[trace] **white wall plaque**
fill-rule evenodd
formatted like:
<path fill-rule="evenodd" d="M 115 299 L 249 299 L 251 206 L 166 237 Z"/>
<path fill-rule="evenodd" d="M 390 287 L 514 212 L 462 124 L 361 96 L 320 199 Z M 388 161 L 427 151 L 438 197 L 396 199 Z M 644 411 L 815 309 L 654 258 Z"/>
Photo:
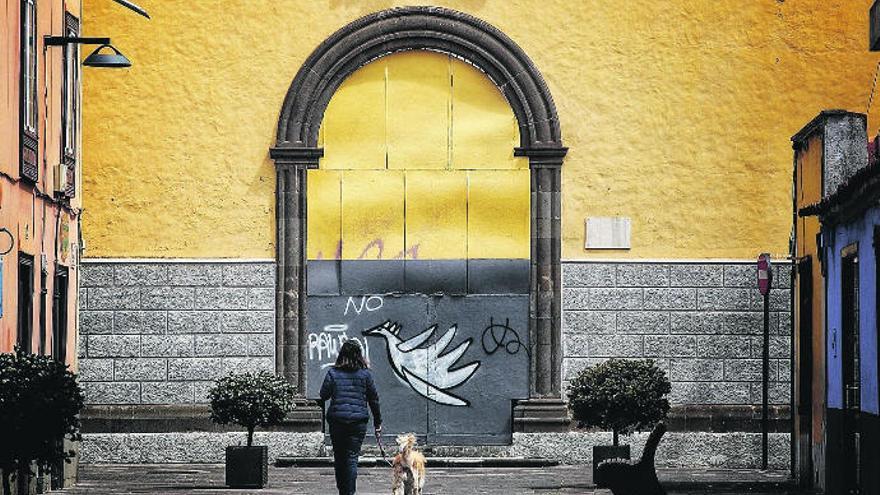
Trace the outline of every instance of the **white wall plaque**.
<path fill-rule="evenodd" d="M 631 219 L 628 217 L 588 217 L 585 221 L 585 249 L 631 249 Z"/>

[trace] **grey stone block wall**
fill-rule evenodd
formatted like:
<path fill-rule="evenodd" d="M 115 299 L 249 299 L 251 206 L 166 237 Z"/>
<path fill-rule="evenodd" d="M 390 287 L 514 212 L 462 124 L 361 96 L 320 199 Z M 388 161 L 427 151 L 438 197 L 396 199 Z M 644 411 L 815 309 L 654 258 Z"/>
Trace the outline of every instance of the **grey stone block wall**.
<path fill-rule="evenodd" d="M 172 433 L 89 433 L 83 434 L 80 463 L 88 464 L 114 464 L 223 463 L 225 459 L 225 447 L 246 444 L 247 434 L 242 432 L 174 432 Z M 315 457 L 325 455 L 323 432 L 274 432 L 256 431 L 254 438 L 254 445 L 264 445 L 269 447 L 269 461 L 273 463 L 278 456 L 296 456 Z"/>
<path fill-rule="evenodd" d="M 88 404 L 174 404 L 202 402 L 213 380 L 233 370 L 274 370 L 274 301 L 275 269 L 274 262 L 108 262 L 83 260 L 80 300 L 80 373 Z M 614 357 L 655 359 L 673 382 L 672 404 L 757 404 L 761 401 L 762 299 L 757 291 L 754 263 L 688 263 L 592 262 L 563 262 L 563 385 L 583 368 Z M 786 404 L 789 400 L 790 321 L 787 265 L 777 263 L 771 305 L 771 403 Z"/>
<path fill-rule="evenodd" d="M 752 405 L 761 403 L 763 300 L 757 288 L 755 263 L 686 263 L 596 262 L 563 262 L 563 373 L 564 387 L 583 368 L 614 358 L 653 358 L 668 374 L 672 382 L 671 403 L 678 404 Z M 789 374 L 790 344 L 790 282 L 788 265 L 777 262 L 770 304 L 771 359 L 770 372 L 770 403 L 787 404 L 790 398 Z"/>
<path fill-rule="evenodd" d="M 87 404 L 181 404 L 205 402 L 207 391 L 214 380 L 231 371 L 274 371 L 274 302 L 275 262 L 108 262 L 84 260 L 81 268 L 79 370 Z"/>
<path fill-rule="evenodd" d="M 663 468 L 710 469 L 716 468 L 731 469 L 759 469 L 761 465 L 761 434 L 741 432 L 713 433 L 707 432 L 669 432 L 664 435 L 656 453 L 656 465 Z M 598 445 L 611 445 L 613 435 L 608 432 L 577 431 L 564 433 L 513 433 L 513 444 L 500 455 L 521 457 L 557 459 L 564 464 L 592 464 L 592 447 Z M 768 462 L 770 469 L 785 470 L 790 467 L 790 435 L 786 433 L 771 433 L 769 437 Z M 640 458 L 649 433 L 641 432 L 621 437 L 620 442 L 631 446 L 631 458 L 636 459 Z"/>

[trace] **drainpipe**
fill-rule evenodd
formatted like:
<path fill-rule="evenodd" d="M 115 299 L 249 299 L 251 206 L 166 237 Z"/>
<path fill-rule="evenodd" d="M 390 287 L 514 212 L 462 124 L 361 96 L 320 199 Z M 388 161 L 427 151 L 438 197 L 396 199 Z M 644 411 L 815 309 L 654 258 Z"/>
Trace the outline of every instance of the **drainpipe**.
<path fill-rule="evenodd" d="M 73 327 L 74 339 L 72 356 L 68 356 L 72 364 L 75 364 L 75 368 L 79 373 L 79 360 L 80 326 L 79 322 L 80 312 L 81 278 L 82 268 L 81 259 L 84 252 L 82 230 L 82 213 L 82 209 L 76 214 L 77 242 L 76 250 L 71 250 L 71 255 L 73 259 L 71 264 L 74 268 L 76 283 L 74 289 L 75 303 L 73 306 Z M 70 286 L 68 278 L 68 286 Z"/>
<path fill-rule="evenodd" d="M 796 452 L 797 433 L 795 426 L 796 409 L 795 394 L 795 374 L 796 370 L 795 361 L 797 355 L 795 351 L 795 289 L 797 281 L 797 242 L 798 238 L 797 233 L 797 149 L 796 144 L 793 151 L 792 168 L 792 185 L 791 189 L 792 201 L 792 230 L 790 244 L 791 271 L 790 276 L 790 310 L 789 314 L 790 324 L 790 350 L 791 354 L 789 362 L 790 370 L 790 467 L 790 475 L 792 479 L 797 479 Z"/>

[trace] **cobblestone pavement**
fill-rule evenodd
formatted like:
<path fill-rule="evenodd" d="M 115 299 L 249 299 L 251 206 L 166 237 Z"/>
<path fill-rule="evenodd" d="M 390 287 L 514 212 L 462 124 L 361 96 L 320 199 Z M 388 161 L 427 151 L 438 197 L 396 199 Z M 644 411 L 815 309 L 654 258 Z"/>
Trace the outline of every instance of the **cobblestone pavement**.
<path fill-rule="evenodd" d="M 79 484 L 74 487 L 52 493 L 70 495 L 112 495 L 130 493 L 224 495 L 252 493 L 263 495 L 298 494 L 335 494 L 335 485 L 332 468 L 270 468 L 270 482 L 265 490 L 231 490 L 224 487 L 223 465 L 81 465 Z M 610 495 L 610 491 L 594 489 L 589 466 L 560 466 L 549 468 L 430 468 L 424 494 L 556 494 Z M 660 472 L 661 480 L 668 480 L 669 495 L 688 494 L 738 495 L 743 494 L 768 495 L 795 494 L 782 488 L 787 474 L 778 472 L 764 473 L 749 471 L 704 470 L 699 471 L 670 470 Z M 390 494 L 390 474 L 387 468 L 361 468 L 359 479 L 359 495 Z M 754 486 L 760 486 L 762 491 L 753 491 Z M 743 480 L 752 482 L 744 485 Z"/>

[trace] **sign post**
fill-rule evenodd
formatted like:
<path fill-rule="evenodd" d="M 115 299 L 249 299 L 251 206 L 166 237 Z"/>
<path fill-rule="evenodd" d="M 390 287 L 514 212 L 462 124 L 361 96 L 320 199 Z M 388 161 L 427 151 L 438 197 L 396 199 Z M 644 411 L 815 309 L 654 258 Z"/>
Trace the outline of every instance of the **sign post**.
<path fill-rule="evenodd" d="M 757 268 L 758 288 L 763 297 L 764 325 L 763 333 L 762 378 L 762 469 L 766 470 L 768 466 L 769 413 L 768 399 L 769 385 L 769 303 L 772 280 L 771 256 L 767 253 L 763 253 L 758 257 Z"/>

